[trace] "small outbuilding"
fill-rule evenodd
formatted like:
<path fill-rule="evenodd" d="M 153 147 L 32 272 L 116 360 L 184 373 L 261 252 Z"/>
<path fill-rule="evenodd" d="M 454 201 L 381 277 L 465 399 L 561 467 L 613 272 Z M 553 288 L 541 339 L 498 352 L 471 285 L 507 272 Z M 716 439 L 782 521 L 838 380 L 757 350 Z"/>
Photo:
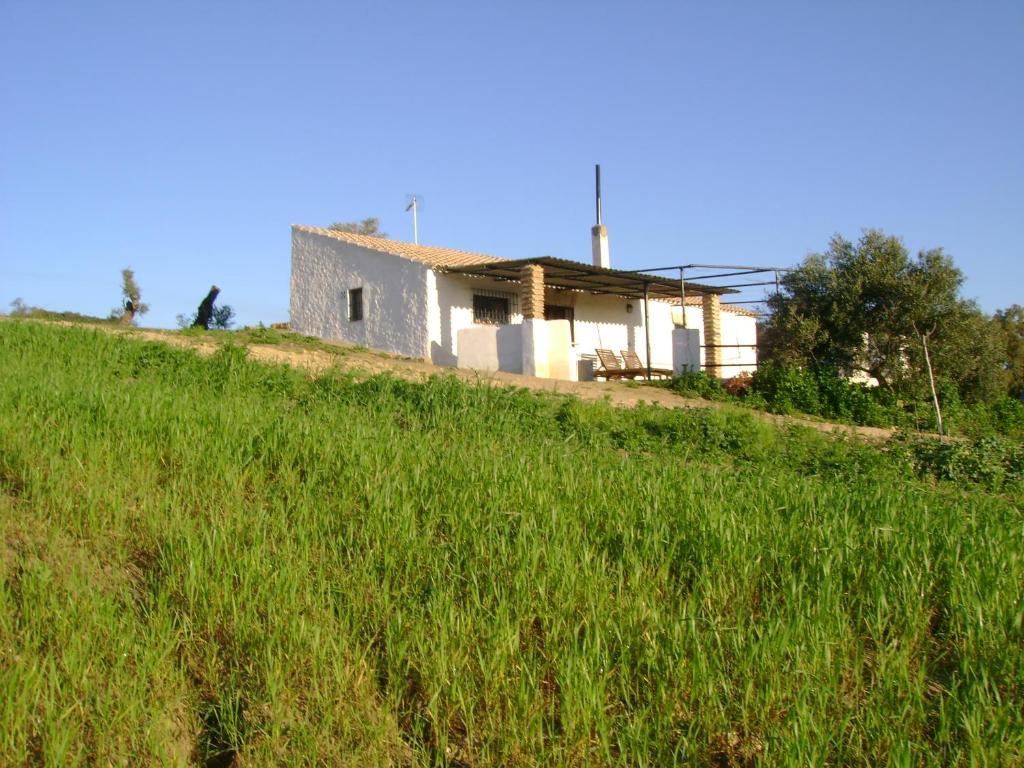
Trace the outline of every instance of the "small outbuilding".
<path fill-rule="evenodd" d="M 756 367 L 756 314 L 747 309 L 721 304 L 720 296 L 730 290 L 640 272 L 617 270 L 598 264 L 599 247 L 595 244 L 595 264 L 545 257 L 511 260 L 483 254 L 305 226 L 292 226 L 290 327 L 298 333 L 347 342 L 408 357 L 427 359 L 438 365 L 514 372 L 559 379 L 590 378 L 596 367 L 598 349 L 635 352 L 645 367 L 679 371 L 703 369 L 712 375 L 728 377 Z M 599 257 L 607 265 L 607 245 Z"/>

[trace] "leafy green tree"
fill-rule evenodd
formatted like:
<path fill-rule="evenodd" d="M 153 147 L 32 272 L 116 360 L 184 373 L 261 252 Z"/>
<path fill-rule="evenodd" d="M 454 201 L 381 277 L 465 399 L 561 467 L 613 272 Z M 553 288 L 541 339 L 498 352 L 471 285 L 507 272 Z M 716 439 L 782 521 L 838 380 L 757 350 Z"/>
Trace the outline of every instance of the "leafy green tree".
<path fill-rule="evenodd" d="M 211 317 L 210 328 L 218 330 L 229 330 L 234 324 L 234 320 L 236 313 L 231 305 L 214 306 Z M 193 312 L 189 314 L 178 314 L 176 317 L 176 322 L 179 328 L 184 329 L 192 327 L 195 323 L 198 312 Z"/>
<path fill-rule="evenodd" d="M 10 304 L 10 316 L 15 317 L 25 317 L 30 316 L 34 308 L 27 305 L 21 297 L 16 297 Z"/>
<path fill-rule="evenodd" d="M 1004 365 L 1008 378 L 1008 388 L 1011 395 L 1018 398 L 1024 395 L 1024 307 L 1015 304 L 1004 310 L 999 310 L 994 314 L 993 321 L 999 334 L 1004 352 Z"/>
<path fill-rule="evenodd" d="M 230 329 L 234 321 L 235 312 L 231 306 L 226 304 L 214 307 L 211 323 L 212 328 L 224 330 Z"/>
<path fill-rule="evenodd" d="M 966 399 L 987 399 L 996 395 L 1003 385 L 999 362 L 999 344 L 987 318 L 974 303 L 959 297 L 964 275 L 940 248 L 921 252 L 912 259 L 901 239 L 868 229 L 856 243 L 836 234 L 823 254 L 811 254 L 799 267 L 782 278 L 780 291 L 769 298 L 770 316 L 762 328 L 764 358 L 811 367 L 831 367 L 846 375 L 861 373 L 876 379 L 883 388 L 917 396 L 925 394 L 927 383 L 922 337 L 926 337 L 936 375 L 951 382 Z"/>
<path fill-rule="evenodd" d="M 327 229 L 381 238 L 388 238 L 387 234 L 380 231 L 380 223 L 378 218 L 372 217 L 368 217 L 359 222 L 336 222 L 329 225 Z"/>
<path fill-rule="evenodd" d="M 111 311 L 111 319 L 118 319 L 125 324 L 132 324 L 137 316 L 145 315 L 151 307 L 141 301 L 141 291 L 134 277 L 133 271 L 129 268 L 124 268 L 122 272 L 122 306 Z"/>

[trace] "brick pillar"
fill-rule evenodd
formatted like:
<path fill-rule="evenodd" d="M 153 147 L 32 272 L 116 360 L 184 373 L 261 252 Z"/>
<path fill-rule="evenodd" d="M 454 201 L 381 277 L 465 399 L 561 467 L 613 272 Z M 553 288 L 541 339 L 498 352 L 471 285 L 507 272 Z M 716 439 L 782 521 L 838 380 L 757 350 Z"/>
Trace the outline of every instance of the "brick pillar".
<path fill-rule="evenodd" d="M 544 271 L 541 265 L 528 265 L 521 270 L 521 309 L 524 320 L 535 319 L 544 320 L 545 289 L 544 284 Z"/>
<path fill-rule="evenodd" d="M 722 351 L 717 345 L 721 345 L 721 319 L 720 298 L 718 294 L 707 293 L 702 295 L 702 301 L 705 355 L 705 371 L 710 377 L 721 378 L 723 374 L 720 364 L 722 360 Z"/>

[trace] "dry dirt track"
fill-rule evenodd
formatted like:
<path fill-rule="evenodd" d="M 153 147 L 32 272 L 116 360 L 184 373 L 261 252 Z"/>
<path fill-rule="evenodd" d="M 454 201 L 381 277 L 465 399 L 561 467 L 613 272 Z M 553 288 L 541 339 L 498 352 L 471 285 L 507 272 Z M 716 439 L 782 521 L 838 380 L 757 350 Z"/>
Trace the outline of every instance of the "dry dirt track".
<path fill-rule="evenodd" d="M 704 400 L 684 398 L 667 390 L 633 383 L 611 382 L 567 382 L 502 372 L 482 373 L 469 370 L 438 367 L 425 361 L 392 356 L 355 347 L 339 342 L 318 342 L 319 349 L 311 349 L 296 343 L 287 342 L 278 344 L 248 343 L 249 354 L 254 359 L 266 362 L 286 364 L 315 373 L 336 367 L 368 375 L 386 373 L 412 380 L 422 380 L 437 374 L 453 375 L 467 382 L 527 388 L 531 390 L 573 395 L 585 400 L 608 399 L 614 406 L 629 407 L 644 402 L 672 408 L 699 408 L 720 407 L 720 404 Z M 218 348 L 224 336 L 208 337 L 182 334 L 177 332 L 145 329 L 123 329 L 111 326 L 89 326 L 110 332 L 195 349 L 202 354 L 210 354 Z M 799 424 L 825 432 L 856 436 L 875 442 L 885 442 L 894 434 L 892 429 L 843 425 L 794 417 L 786 417 L 751 411 L 765 420 L 778 424 Z"/>

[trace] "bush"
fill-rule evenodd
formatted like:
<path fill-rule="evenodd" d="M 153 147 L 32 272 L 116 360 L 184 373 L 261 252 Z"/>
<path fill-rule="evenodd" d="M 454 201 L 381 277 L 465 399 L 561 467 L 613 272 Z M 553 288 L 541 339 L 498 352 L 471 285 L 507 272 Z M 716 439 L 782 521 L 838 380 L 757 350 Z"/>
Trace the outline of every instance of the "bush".
<path fill-rule="evenodd" d="M 273 345 L 283 343 L 285 339 L 284 333 L 272 326 L 266 328 L 261 322 L 258 326 L 246 328 L 245 332 L 247 339 L 250 343 L 267 344 Z"/>
<path fill-rule="evenodd" d="M 804 413 L 835 421 L 875 427 L 902 426 L 920 428 L 934 428 L 934 413 L 930 402 L 912 403 L 908 411 L 890 390 L 849 381 L 831 368 L 805 369 L 790 365 L 770 362 L 762 366 L 752 378 L 745 402 L 755 407 L 763 406 L 765 410 L 781 414 Z"/>
<path fill-rule="evenodd" d="M 950 431 L 963 434 L 976 439 L 986 436 L 997 435 L 1008 437 L 1019 441 L 1024 440 L 1024 402 L 1010 397 L 1004 396 L 992 402 L 975 404 L 968 406 L 960 406 L 944 411 L 944 419 Z"/>
<path fill-rule="evenodd" d="M 752 378 L 752 389 L 763 397 L 769 411 L 782 414 L 801 412 L 808 414 L 822 415 L 821 402 L 819 395 L 819 380 L 810 372 L 793 366 L 776 363 L 767 363 L 759 368 Z"/>
<path fill-rule="evenodd" d="M 977 484 L 991 490 L 1006 490 L 1020 485 L 1024 480 L 1024 445 L 1000 437 L 990 436 L 968 441 L 944 441 L 931 438 L 917 438 L 903 436 L 896 441 L 892 450 L 893 455 L 905 459 L 918 475 L 963 484 Z"/>
<path fill-rule="evenodd" d="M 729 379 L 724 382 L 724 387 L 727 393 L 732 396 L 738 398 L 743 398 L 751 391 L 753 378 L 751 373 L 745 371 Z"/>
<path fill-rule="evenodd" d="M 19 297 L 10 303 L 9 317 L 18 318 L 27 318 L 39 320 L 43 320 L 97 324 L 112 324 L 110 318 L 103 318 L 67 311 L 54 311 L 39 307 L 28 305 Z"/>
<path fill-rule="evenodd" d="M 831 368 L 807 369 L 784 363 L 767 362 L 753 376 L 743 374 L 722 382 L 703 373 L 688 373 L 674 379 L 667 386 L 681 395 L 716 401 L 733 401 L 751 408 L 786 415 L 800 413 L 839 422 L 876 427 L 892 427 L 933 432 L 938 427 L 930 393 L 921 393 L 909 400 L 901 400 L 891 390 L 849 381 Z M 1024 442 L 1024 402 L 1007 396 L 986 402 L 967 403 L 962 400 L 954 383 L 941 378 L 936 383 L 946 433 L 966 436 L 976 440 L 987 436 L 999 436 Z"/>
<path fill-rule="evenodd" d="M 697 397 L 709 400 L 721 401 L 729 399 L 729 394 L 719 379 L 710 376 L 704 372 L 687 372 L 672 379 L 668 386 L 671 390 L 683 396 L 690 397 Z"/>

